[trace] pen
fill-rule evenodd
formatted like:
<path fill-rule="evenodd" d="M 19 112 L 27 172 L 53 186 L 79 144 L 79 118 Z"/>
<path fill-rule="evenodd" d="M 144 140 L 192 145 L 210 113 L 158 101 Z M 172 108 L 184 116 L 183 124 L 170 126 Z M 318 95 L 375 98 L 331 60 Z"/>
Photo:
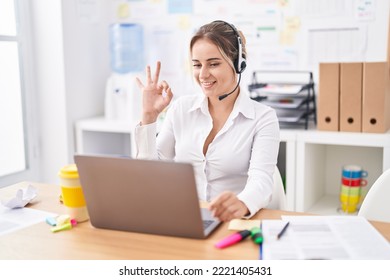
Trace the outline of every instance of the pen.
<path fill-rule="evenodd" d="M 277 238 L 278 239 L 280 239 L 285 232 L 288 226 L 289 226 L 289 222 L 287 222 L 281 231 L 278 233 Z"/>
<path fill-rule="evenodd" d="M 244 239 L 251 235 L 251 231 L 247 230 L 243 230 L 228 236 L 216 243 L 215 246 L 216 247 L 220 249 L 227 247 L 239 242 Z"/>

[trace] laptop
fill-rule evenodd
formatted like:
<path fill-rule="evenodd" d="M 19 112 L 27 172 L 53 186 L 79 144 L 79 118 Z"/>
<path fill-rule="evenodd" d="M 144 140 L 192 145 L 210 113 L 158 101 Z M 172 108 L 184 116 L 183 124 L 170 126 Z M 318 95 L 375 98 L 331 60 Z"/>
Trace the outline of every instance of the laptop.
<path fill-rule="evenodd" d="M 90 155 L 75 155 L 74 157 L 77 167 L 90 218 L 91 224 L 97 228 L 172 236 L 201 239 L 207 237 L 221 222 L 211 216 L 211 212 L 204 208 L 200 208 L 197 192 L 193 167 L 191 163 L 183 163 L 152 160 L 143 160 L 121 157 Z"/>

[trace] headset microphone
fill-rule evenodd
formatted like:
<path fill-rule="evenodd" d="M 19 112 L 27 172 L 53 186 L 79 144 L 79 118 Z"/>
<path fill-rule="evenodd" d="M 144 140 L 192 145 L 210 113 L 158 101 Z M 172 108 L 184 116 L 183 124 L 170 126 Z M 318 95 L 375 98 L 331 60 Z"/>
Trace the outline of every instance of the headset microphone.
<path fill-rule="evenodd" d="M 225 98 L 227 97 L 235 91 L 238 87 L 240 83 L 241 77 L 241 72 L 239 75 L 239 79 L 237 85 L 235 87 L 230 93 L 224 94 L 218 97 L 221 102 L 224 98 Z"/>

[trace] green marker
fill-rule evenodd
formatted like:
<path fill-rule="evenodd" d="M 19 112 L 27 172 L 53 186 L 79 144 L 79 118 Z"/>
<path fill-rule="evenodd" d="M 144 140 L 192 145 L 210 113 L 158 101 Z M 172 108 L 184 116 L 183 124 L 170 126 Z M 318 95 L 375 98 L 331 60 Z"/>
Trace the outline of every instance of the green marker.
<path fill-rule="evenodd" d="M 263 242 L 263 238 L 262 231 L 259 227 L 255 227 L 251 229 L 251 239 L 252 239 L 254 243 L 259 244 L 261 244 Z"/>

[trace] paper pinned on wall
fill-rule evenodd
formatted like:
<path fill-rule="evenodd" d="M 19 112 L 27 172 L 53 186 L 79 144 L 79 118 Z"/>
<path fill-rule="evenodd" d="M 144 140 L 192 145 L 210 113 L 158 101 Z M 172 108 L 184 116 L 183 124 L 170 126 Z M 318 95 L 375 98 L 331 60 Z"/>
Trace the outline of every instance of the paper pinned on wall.
<path fill-rule="evenodd" d="M 146 20 L 147 19 L 158 19 L 163 18 L 166 13 L 165 1 L 157 0 L 153 0 L 155 1 L 131 1 L 130 8 L 131 14 L 131 18 L 134 19 Z"/>
<path fill-rule="evenodd" d="M 288 7 L 290 5 L 290 1 L 288 0 L 278 0 L 278 6 L 282 8 Z"/>
<path fill-rule="evenodd" d="M 156 61 L 160 60 L 162 65 L 164 66 L 162 69 L 162 75 L 170 73 L 177 74 L 181 61 L 180 53 L 180 49 L 177 44 L 178 32 L 174 28 L 158 26 L 154 26 L 152 31 L 151 46 L 157 46 L 150 49 L 152 61 Z M 164 54 L 164 56 L 161 55 Z"/>
<path fill-rule="evenodd" d="M 76 6 L 77 4 L 77 11 L 78 17 L 81 22 L 88 23 L 96 23 L 100 21 L 101 17 L 101 1 L 97 0 L 78 0 Z"/>
<path fill-rule="evenodd" d="M 197 0 L 195 1 L 194 2 L 194 8 L 193 6 L 195 16 L 196 15 L 218 15 L 221 17 L 223 17 L 229 13 L 229 12 L 228 8 L 231 3 L 226 4 L 221 6 L 221 2 L 220 4 L 219 1 L 213 0 Z M 231 2 L 231 0 L 227 1 Z"/>
<path fill-rule="evenodd" d="M 260 69 L 262 68 L 266 69 L 275 70 L 280 70 L 297 69 L 299 65 L 299 52 L 292 48 L 284 48 L 280 47 L 278 48 L 273 48 L 263 49 L 259 51 L 250 54 L 254 61 L 258 61 Z"/>
<path fill-rule="evenodd" d="M 308 39 L 309 53 L 309 57 L 308 59 L 309 65 L 315 65 L 321 62 L 353 62 L 364 61 L 367 49 L 367 28 L 354 26 L 349 27 L 327 28 L 318 28 L 309 30 Z"/>
<path fill-rule="evenodd" d="M 270 25 L 264 24 L 260 24 L 256 27 L 256 31 L 255 38 L 256 42 L 260 44 L 275 44 L 278 42 L 278 38 L 277 25 L 275 24 L 268 24 Z"/>
<path fill-rule="evenodd" d="M 296 16 L 290 16 L 285 18 L 285 29 L 290 31 L 291 32 L 296 33 L 300 31 L 301 27 L 301 21 L 300 17 Z"/>
<path fill-rule="evenodd" d="M 180 96 L 186 92 L 187 78 L 192 79 L 192 77 L 185 77 L 187 75 L 185 61 L 188 60 L 188 49 L 189 39 L 186 38 L 186 32 L 180 28 L 177 28 L 177 22 L 173 21 L 174 22 L 167 23 L 163 26 L 157 24 L 150 27 L 150 33 L 148 53 L 148 60 L 151 66 L 154 67 L 156 61 L 161 61 L 161 66 L 160 79 L 168 81 L 169 85 L 173 90 L 175 96 Z"/>
<path fill-rule="evenodd" d="M 120 3 L 117 8 L 117 18 L 120 19 L 124 19 L 129 17 L 130 15 L 130 8 L 128 3 Z"/>
<path fill-rule="evenodd" d="M 191 24 L 189 16 L 185 15 L 183 15 L 178 18 L 178 26 L 180 30 L 189 30 L 191 26 Z"/>
<path fill-rule="evenodd" d="M 364 21 L 372 21 L 375 19 L 375 15 L 376 1 L 374 0 L 359 0 L 357 1 L 356 2 L 356 11 L 355 9 L 356 14 L 355 15 L 357 20 Z"/>
<path fill-rule="evenodd" d="M 168 0 L 168 13 L 171 14 L 190 13 L 192 13 L 192 0 Z"/>
<path fill-rule="evenodd" d="M 303 17 L 311 17 L 315 18 L 326 17 L 345 16 L 352 11 L 348 11 L 348 5 L 346 4 L 346 0 L 315 0 L 317 1 L 309 0 L 301 0 L 296 2 L 296 12 Z"/>
<path fill-rule="evenodd" d="M 294 45 L 295 41 L 295 34 L 289 30 L 283 30 L 280 32 L 279 39 L 279 44 L 283 46 L 290 46 Z"/>
<path fill-rule="evenodd" d="M 280 38 L 279 43 L 282 45 L 287 46 L 291 46 L 295 44 L 296 40 L 297 33 L 300 31 L 301 27 L 301 20 L 299 17 L 295 16 L 291 16 L 289 17 L 285 17 L 284 22 L 284 26 L 280 33 Z"/>

